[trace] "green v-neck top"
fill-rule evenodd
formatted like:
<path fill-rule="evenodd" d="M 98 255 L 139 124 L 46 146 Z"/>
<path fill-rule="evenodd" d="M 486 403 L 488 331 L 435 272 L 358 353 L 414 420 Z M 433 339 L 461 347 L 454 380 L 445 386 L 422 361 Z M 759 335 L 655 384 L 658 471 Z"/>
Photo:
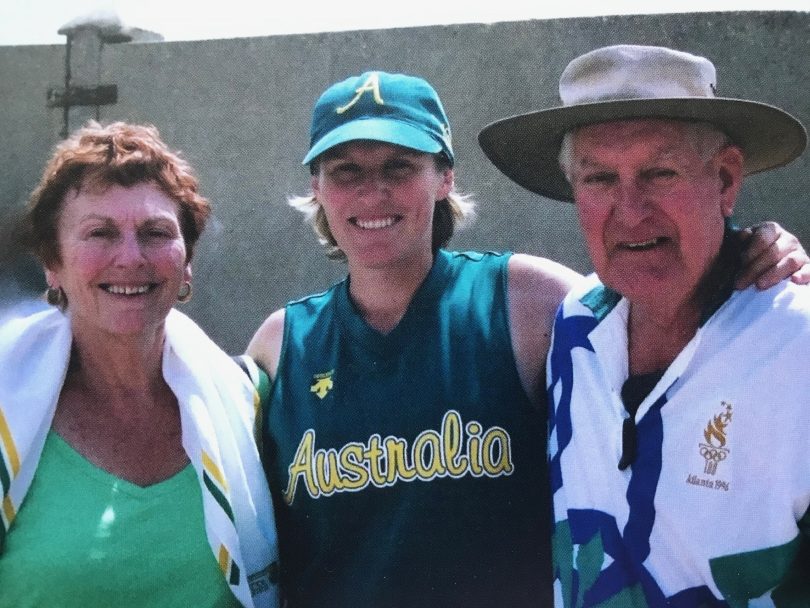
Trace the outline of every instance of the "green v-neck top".
<path fill-rule="evenodd" d="M 201 493 L 193 467 L 189 465 L 171 478 L 143 488 L 94 466 L 55 433 L 49 432 L 31 488 L 8 534 L 0 561 L 0 608 L 107 608 L 111 606 L 139 608 L 228 608 L 240 605 L 227 586 L 205 536 Z"/>

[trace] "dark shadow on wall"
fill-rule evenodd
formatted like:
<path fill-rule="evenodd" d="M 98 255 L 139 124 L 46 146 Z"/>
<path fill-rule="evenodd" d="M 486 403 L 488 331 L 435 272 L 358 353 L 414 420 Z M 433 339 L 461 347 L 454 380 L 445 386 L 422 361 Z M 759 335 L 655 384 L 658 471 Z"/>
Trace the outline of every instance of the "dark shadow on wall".
<path fill-rule="evenodd" d="M 38 261 L 26 248 L 24 234 L 23 211 L 11 210 L 2 210 L 0 214 L 0 307 L 4 308 L 18 301 L 40 297 L 45 288 L 44 274 Z"/>

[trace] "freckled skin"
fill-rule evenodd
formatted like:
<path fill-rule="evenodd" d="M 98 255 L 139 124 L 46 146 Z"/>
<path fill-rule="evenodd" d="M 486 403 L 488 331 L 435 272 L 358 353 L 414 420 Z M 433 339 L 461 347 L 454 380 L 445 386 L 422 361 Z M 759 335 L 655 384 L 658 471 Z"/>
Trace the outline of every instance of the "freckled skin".
<path fill-rule="evenodd" d="M 46 270 L 49 284 L 65 291 L 75 334 L 92 333 L 128 335 L 160 330 L 183 282 L 190 279 L 190 268 L 186 261 L 186 249 L 179 226 L 178 204 L 150 182 L 128 188 L 112 186 L 101 192 L 84 190 L 69 193 L 63 203 L 57 227 L 61 263 Z M 147 287 L 147 293 L 135 295 L 110 293 L 109 288 Z"/>

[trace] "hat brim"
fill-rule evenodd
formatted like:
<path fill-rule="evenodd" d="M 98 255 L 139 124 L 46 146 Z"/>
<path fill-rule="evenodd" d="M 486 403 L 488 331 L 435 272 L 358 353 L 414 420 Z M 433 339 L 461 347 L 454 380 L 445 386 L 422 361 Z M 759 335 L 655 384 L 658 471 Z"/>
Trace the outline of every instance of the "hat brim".
<path fill-rule="evenodd" d="M 338 145 L 352 141 L 364 140 L 377 141 L 401 146 L 413 149 L 420 152 L 435 154 L 442 151 L 442 145 L 423 131 L 424 129 L 402 121 L 385 118 L 370 117 L 355 119 L 330 131 L 313 145 L 301 163 L 306 165 L 328 150 Z"/>
<path fill-rule="evenodd" d="M 745 160 L 744 173 L 750 174 L 778 167 L 788 163 L 800 155 L 807 144 L 807 134 L 801 123 L 786 111 L 763 103 L 727 98 L 657 98 L 646 99 L 616 100 L 558 107 L 519 115 L 499 120 L 487 125 L 477 136 L 480 146 L 491 162 L 509 178 L 528 190 L 546 197 L 563 201 L 573 201 L 571 188 L 558 164 L 559 150 L 564 134 L 574 128 L 591 124 L 630 119 L 658 118 L 708 122 L 715 125 L 743 149 Z"/>

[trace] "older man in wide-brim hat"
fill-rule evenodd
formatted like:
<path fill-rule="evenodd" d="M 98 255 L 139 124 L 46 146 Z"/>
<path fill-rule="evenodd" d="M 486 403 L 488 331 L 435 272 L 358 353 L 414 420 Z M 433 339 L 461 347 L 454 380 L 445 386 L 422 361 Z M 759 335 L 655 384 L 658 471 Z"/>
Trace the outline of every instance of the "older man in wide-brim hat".
<path fill-rule="evenodd" d="M 573 200 L 597 277 L 568 295 L 557 315 L 547 372 L 552 409 L 549 445 L 555 516 L 554 551 L 556 600 L 562 606 L 745 606 L 756 598 L 763 605 L 810 605 L 810 449 L 810 373 L 810 290 L 785 281 L 766 291 L 731 289 L 740 260 L 740 243 L 729 222 L 744 175 L 783 166 L 801 154 L 808 138 L 802 124 L 785 111 L 759 102 L 716 97 L 715 67 L 707 59 L 667 48 L 623 45 L 598 49 L 573 60 L 559 81 L 563 106 L 504 119 L 485 127 L 478 139 L 492 162 L 515 182 L 550 199 Z"/>

